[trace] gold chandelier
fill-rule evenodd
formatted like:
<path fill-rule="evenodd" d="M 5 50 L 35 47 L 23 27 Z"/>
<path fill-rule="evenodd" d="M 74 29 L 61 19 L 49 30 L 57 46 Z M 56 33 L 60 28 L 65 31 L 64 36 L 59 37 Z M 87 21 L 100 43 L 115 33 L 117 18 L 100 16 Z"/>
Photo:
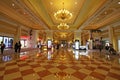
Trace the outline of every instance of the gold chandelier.
<path fill-rule="evenodd" d="M 64 2 L 63 5 L 63 9 L 59 10 L 55 13 L 54 12 L 54 16 L 57 20 L 64 21 L 68 20 L 72 18 L 72 12 L 71 14 L 68 10 L 64 9 Z"/>
<path fill-rule="evenodd" d="M 57 28 L 62 30 L 62 29 L 66 30 L 64 29 L 69 29 L 69 25 L 68 25 L 65 23 L 60 23 L 57 27 Z"/>

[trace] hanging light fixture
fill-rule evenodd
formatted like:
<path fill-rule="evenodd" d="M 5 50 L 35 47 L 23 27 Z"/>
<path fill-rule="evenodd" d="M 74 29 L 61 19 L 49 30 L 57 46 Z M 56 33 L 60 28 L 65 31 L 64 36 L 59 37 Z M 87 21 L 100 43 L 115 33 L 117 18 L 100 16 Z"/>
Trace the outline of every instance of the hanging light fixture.
<path fill-rule="evenodd" d="M 69 25 L 68 25 L 65 23 L 60 23 L 57 27 L 57 28 L 62 30 L 69 29 Z"/>
<path fill-rule="evenodd" d="M 63 4 L 63 9 L 59 10 L 55 13 L 54 12 L 54 16 L 57 20 L 64 21 L 68 20 L 72 18 L 72 12 L 71 14 L 68 10 L 64 9 L 64 1 Z"/>

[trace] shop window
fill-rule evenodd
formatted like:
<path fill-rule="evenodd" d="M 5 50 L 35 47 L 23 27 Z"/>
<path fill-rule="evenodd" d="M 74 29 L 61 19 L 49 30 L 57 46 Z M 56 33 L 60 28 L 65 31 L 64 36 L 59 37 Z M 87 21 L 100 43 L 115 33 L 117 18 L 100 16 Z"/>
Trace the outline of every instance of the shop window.
<path fill-rule="evenodd" d="M 21 46 L 22 44 L 21 48 L 23 48 L 27 47 L 27 40 L 23 39 L 21 41 Z"/>
<path fill-rule="evenodd" d="M 11 48 L 12 48 L 13 44 L 13 38 L 8 38 L 8 47 Z"/>
<path fill-rule="evenodd" d="M 1 35 L 0 38 L 0 43 L 3 41 L 3 37 Z"/>
<path fill-rule="evenodd" d="M 6 49 L 8 46 L 8 37 L 4 37 L 3 44 L 4 42 Z"/>

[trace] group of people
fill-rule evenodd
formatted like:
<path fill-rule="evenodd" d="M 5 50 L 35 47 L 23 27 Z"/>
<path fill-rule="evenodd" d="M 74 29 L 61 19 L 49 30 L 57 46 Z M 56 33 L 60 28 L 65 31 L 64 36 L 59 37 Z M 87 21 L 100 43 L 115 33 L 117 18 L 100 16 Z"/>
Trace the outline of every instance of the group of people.
<path fill-rule="evenodd" d="M 21 42 L 19 41 L 20 42 L 16 42 L 14 47 L 15 51 L 16 54 L 17 52 L 20 53 L 21 49 Z M 0 45 L 1 53 L 2 54 L 3 54 L 5 47 L 5 45 L 2 40 Z"/>
<path fill-rule="evenodd" d="M 21 49 L 21 45 L 20 41 L 18 42 L 16 42 L 14 48 L 15 49 L 15 53 L 18 53 L 16 52 L 20 53 Z"/>

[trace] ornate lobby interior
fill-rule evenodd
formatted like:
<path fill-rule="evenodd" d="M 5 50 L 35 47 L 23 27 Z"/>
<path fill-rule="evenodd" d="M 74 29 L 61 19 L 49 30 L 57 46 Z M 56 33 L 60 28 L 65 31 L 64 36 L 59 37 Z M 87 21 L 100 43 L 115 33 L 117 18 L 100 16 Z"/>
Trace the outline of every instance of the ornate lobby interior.
<path fill-rule="evenodd" d="M 0 47 L 2 40 L 5 45 L 5 50 L 4 48 L 3 55 L 0 50 L 0 80 L 120 80 L 120 0 L 0 0 Z M 15 52 L 14 47 L 15 49 L 15 43 L 20 41 L 22 46 L 20 52 Z M 106 46 L 110 48 L 106 49 Z M 110 51 L 112 47 L 113 51 Z"/>

